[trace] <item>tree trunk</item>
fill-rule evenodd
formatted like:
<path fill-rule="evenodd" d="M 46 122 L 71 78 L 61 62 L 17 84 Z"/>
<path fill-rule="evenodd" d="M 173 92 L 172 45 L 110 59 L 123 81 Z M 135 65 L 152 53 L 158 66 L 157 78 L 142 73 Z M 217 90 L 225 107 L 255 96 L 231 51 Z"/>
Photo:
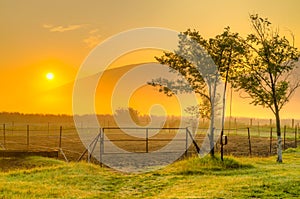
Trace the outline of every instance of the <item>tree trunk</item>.
<path fill-rule="evenodd" d="M 209 136 L 210 144 L 210 153 L 211 157 L 214 157 L 215 153 L 214 152 L 214 123 L 213 119 L 214 119 L 213 117 L 210 123 L 210 132 Z"/>
<path fill-rule="evenodd" d="M 274 113 L 276 118 L 276 122 L 277 140 L 277 162 L 282 163 L 282 147 L 281 130 L 279 110 L 277 99 L 276 91 L 276 87 L 273 76 L 271 71 L 269 71 L 270 78 L 272 91 L 272 95 L 274 104 Z M 270 66 L 269 67 L 270 69 Z"/>
<path fill-rule="evenodd" d="M 277 145 L 278 143 L 277 150 L 277 162 L 282 163 L 282 146 L 281 131 L 280 119 L 279 112 L 278 108 L 276 107 L 275 110 L 276 111 L 275 113 L 276 121 L 277 137 Z M 277 108 L 277 111 L 276 109 Z"/>
<path fill-rule="evenodd" d="M 210 125 L 210 132 L 209 136 L 210 144 L 210 153 L 211 157 L 214 157 L 215 153 L 214 148 L 214 138 L 215 122 L 214 124 L 215 116 L 215 111 L 216 101 L 215 103 L 216 97 L 216 92 L 218 80 L 218 73 L 215 74 L 215 80 L 214 78 L 213 85 L 213 89 L 211 89 L 211 87 L 212 85 L 209 85 L 210 99 L 211 110 Z"/>
<path fill-rule="evenodd" d="M 209 131 L 210 129 L 209 135 L 210 151 L 211 158 L 212 157 L 214 157 L 214 126 L 215 112 L 214 101 L 214 97 L 212 97 L 211 100 L 211 109 L 210 122 Z"/>

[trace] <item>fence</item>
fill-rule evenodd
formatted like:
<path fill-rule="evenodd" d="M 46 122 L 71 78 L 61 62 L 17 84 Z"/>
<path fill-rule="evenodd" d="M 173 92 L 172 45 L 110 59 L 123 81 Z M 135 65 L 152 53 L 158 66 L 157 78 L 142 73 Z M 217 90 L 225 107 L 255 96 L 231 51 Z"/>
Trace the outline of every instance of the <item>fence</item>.
<path fill-rule="evenodd" d="M 80 138 L 74 126 L 36 125 L 21 124 L 12 126 L 4 123 L 0 128 L 0 150 L 29 150 L 33 151 L 54 150 L 60 150 L 60 158 L 68 160 L 76 160 L 84 158 L 89 158 L 88 154 L 82 155 L 86 148 L 83 143 L 91 143 L 92 140 Z M 114 153 L 111 148 L 106 147 L 109 141 L 113 143 L 120 148 L 126 151 L 140 153 L 148 153 L 159 150 L 172 141 L 176 143 L 173 148 L 170 148 L 168 152 L 186 151 L 186 153 L 193 153 L 198 150 L 191 143 L 196 142 L 200 147 L 207 132 L 205 128 L 200 128 L 194 136 L 195 140 L 191 139 L 191 137 L 188 133 L 188 129 L 168 128 L 160 129 L 159 133 L 153 133 L 158 129 L 146 128 L 128 128 L 132 133 L 131 137 L 125 133 L 119 128 L 102 128 L 103 132 L 106 136 L 103 142 L 103 155 Z M 224 154 L 238 155 L 267 156 L 276 154 L 277 141 L 276 128 L 268 126 L 249 127 L 225 129 L 224 133 L 228 138 L 228 143 L 224 148 Z M 296 147 L 299 143 L 298 125 L 293 127 L 283 126 L 282 132 L 283 148 Z M 95 136 L 99 133 L 99 129 L 84 127 L 84 131 L 94 132 Z M 217 141 L 216 151 L 220 151 L 220 146 Z M 177 130 L 180 135 L 175 138 Z"/>
<path fill-rule="evenodd" d="M 77 133 L 76 129 L 72 126 L 64 127 L 60 126 L 38 125 L 26 125 L 22 124 L 18 125 L 14 124 L 14 126 L 3 124 L 0 130 L 2 133 L 0 140 L 0 149 L 4 150 L 35 151 L 52 151 L 57 150 L 61 151 L 60 155 L 67 160 L 72 160 L 76 159 L 85 148 L 82 143 Z"/>
<path fill-rule="evenodd" d="M 95 138 L 89 142 L 87 148 L 77 160 L 81 160 L 84 155 L 88 152 L 88 162 L 92 156 L 97 157 L 100 162 L 108 162 L 112 165 L 119 164 L 119 160 L 125 157 L 130 158 L 139 158 L 140 161 L 153 152 L 157 155 L 151 157 L 153 158 L 160 158 L 159 161 L 163 161 L 175 159 L 175 161 L 179 157 L 188 155 L 193 150 L 190 144 L 193 143 L 197 150 L 198 147 L 191 132 L 186 128 L 132 128 L 126 127 L 122 128 L 116 127 L 112 127 L 108 128 L 101 128 Z M 136 154 L 146 154 L 141 156 Z"/>
<path fill-rule="evenodd" d="M 273 155 L 277 153 L 277 135 L 276 128 L 267 126 L 258 126 L 254 127 L 249 127 L 230 129 L 225 129 L 225 133 L 228 137 L 229 141 L 227 146 L 223 148 L 227 154 L 236 155 L 243 155 L 266 156 Z M 298 146 L 300 137 L 298 133 L 299 129 L 298 125 L 293 128 L 285 125 L 281 130 L 282 144 L 283 149 L 285 149 Z"/>

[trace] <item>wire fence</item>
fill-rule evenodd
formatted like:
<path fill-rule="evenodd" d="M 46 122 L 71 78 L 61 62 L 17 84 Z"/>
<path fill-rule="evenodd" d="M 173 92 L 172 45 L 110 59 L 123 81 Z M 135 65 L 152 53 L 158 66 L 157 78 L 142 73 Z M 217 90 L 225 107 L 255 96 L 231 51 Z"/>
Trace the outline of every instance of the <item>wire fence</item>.
<path fill-rule="evenodd" d="M 228 145 L 224 149 L 226 154 L 237 155 L 241 155 L 268 156 L 273 155 L 277 153 L 277 132 L 276 128 L 268 126 L 257 126 L 253 127 L 249 127 L 230 129 L 225 129 L 225 135 L 227 135 L 229 140 Z M 295 147 L 299 145 L 300 136 L 298 132 L 300 127 L 298 125 L 294 127 L 284 125 L 281 131 L 282 146 L 284 150 L 288 148 Z"/>
<path fill-rule="evenodd" d="M 67 126 L 23 124 L 17 125 L 2 124 L 0 127 L 0 151 L 12 150 L 29 151 L 59 151 L 59 157 L 68 161 L 74 161 L 80 159 L 89 158 L 88 153 L 83 155 L 83 153 L 92 141 L 91 136 L 79 136 L 76 128 L 73 125 Z M 192 144 L 194 140 L 200 147 L 207 133 L 207 128 L 199 128 L 193 136 L 189 136 L 186 129 L 170 128 L 165 128 L 160 130 L 148 128 L 132 128 L 130 135 L 120 128 L 102 128 L 103 132 L 106 136 L 104 143 L 104 147 L 108 141 L 125 151 L 139 153 L 149 153 L 160 150 L 172 141 L 176 143 L 173 148 L 169 149 L 169 152 L 186 151 L 186 154 L 191 154 L 196 152 L 195 145 Z M 263 125 L 259 126 L 245 127 L 225 129 L 224 132 L 228 139 L 228 143 L 224 148 L 224 155 L 247 156 L 267 156 L 276 154 L 277 146 L 277 140 L 276 129 L 272 126 Z M 299 145 L 300 136 L 298 132 L 299 126 L 285 126 L 282 129 L 282 137 L 283 149 L 285 149 Z M 99 133 L 100 129 L 96 128 L 82 127 L 82 129 L 94 137 Z M 216 152 L 220 150 L 220 144 L 217 140 L 215 147 Z M 112 149 L 105 147 L 105 153 L 113 153 Z"/>

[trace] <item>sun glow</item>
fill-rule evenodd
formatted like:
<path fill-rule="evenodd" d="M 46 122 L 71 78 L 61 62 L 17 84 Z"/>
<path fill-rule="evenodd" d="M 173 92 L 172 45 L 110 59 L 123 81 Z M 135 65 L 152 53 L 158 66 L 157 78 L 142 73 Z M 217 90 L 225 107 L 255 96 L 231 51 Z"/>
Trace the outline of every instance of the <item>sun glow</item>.
<path fill-rule="evenodd" d="M 46 74 L 46 78 L 49 80 L 55 79 L 54 78 L 54 74 L 50 72 Z"/>

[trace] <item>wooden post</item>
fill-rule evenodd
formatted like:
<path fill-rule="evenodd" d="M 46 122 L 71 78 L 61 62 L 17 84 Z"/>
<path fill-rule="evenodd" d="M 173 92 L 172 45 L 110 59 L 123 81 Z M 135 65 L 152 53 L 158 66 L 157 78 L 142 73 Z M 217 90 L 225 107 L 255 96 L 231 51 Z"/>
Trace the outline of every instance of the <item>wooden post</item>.
<path fill-rule="evenodd" d="M 234 119 L 235 125 L 235 135 L 237 135 L 237 122 L 236 118 Z"/>
<path fill-rule="evenodd" d="M 294 136 L 295 140 L 295 148 L 297 148 L 297 127 L 294 128 L 295 138 Z"/>
<path fill-rule="evenodd" d="M 260 125 L 258 120 L 258 135 L 260 138 Z"/>
<path fill-rule="evenodd" d="M 272 125 L 272 119 L 270 119 L 270 128 Z"/>
<path fill-rule="evenodd" d="M 4 123 L 3 125 L 3 140 L 4 148 L 6 148 L 6 127 Z"/>
<path fill-rule="evenodd" d="M 300 124 L 298 122 L 296 126 L 297 126 L 297 133 L 299 139 L 300 137 L 299 130 Z"/>
<path fill-rule="evenodd" d="M 223 137 L 224 133 L 222 128 L 221 133 L 220 137 L 221 135 L 220 139 L 221 151 L 221 161 L 223 161 Z"/>
<path fill-rule="evenodd" d="M 193 144 L 195 147 L 198 155 L 200 152 L 200 148 L 197 143 L 195 139 L 193 137 L 191 133 L 188 129 L 187 127 L 186 130 L 188 133 L 190 138 L 193 143 Z"/>
<path fill-rule="evenodd" d="M 292 119 L 292 130 L 294 127 L 294 119 Z"/>
<path fill-rule="evenodd" d="M 102 161 L 103 163 L 102 156 L 104 153 L 104 128 L 101 128 L 100 131 L 100 155 L 99 159 L 100 161 L 100 165 L 103 166 L 103 164 Z"/>
<path fill-rule="evenodd" d="M 228 137 L 231 131 L 231 114 L 229 117 L 228 131 Z"/>
<path fill-rule="evenodd" d="M 252 155 L 251 146 L 250 132 L 250 128 L 248 126 L 247 130 L 248 132 L 248 136 L 249 150 L 249 155 L 251 156 Z"/>
<path fill-rule="evenodd" d="M 59 141 L 59 150 L 63 156 L 66 162 L 69 162 L 64 152 L 63 151 L 62 147 L 61 149 L 62 145 L 62 126 L 60 126 L 60 130 Z M 81 160 L 81 157 L 80 158 Z"/>
<path fill-rule="evenodd" d="M 12 134 L 10 135 L 13 135 L 14 129 L 14 121 L 12 121 L 12 125 L 11 130 Z"/>
<path fill-rule="evenodd" d="M 185 151 L 185 155 L 187 158 L 188 152 L 188 132 L 186 128 L 186 140 Z"/>
<path fill-rule="evenodd" d="M 283 150 L 285 150 L 286 138 L 286 125 L 284 125 L 284 137 Z"/>
<path fill-rule="evenodd" d="M 59 141 L 59 149 L 63 148 L 62 147 L 62 126 L 60 126 L 60 130 Z"/>
<path fill-rule="evenodd" d="M 48 136 L 49 138 L 49 131 L 50 125 L 48 121 L 47 130 Z"/>
<path fill-rule="evenodd" d="M 270 152 L 270 156 L 272 153 L 272 126 L 270 129 L 270 151 L 269 149 Z"/>
<path fill-rule="evenodd" d="M 148 145 L 148 128 L 146 128 L 146 153 L 148 153 L 148 148 L 149 150 Z"/>
<path fill-rule="evenodd" d="M 27 148 L 29 148 L 29 125 L 27 125 Z"/>

